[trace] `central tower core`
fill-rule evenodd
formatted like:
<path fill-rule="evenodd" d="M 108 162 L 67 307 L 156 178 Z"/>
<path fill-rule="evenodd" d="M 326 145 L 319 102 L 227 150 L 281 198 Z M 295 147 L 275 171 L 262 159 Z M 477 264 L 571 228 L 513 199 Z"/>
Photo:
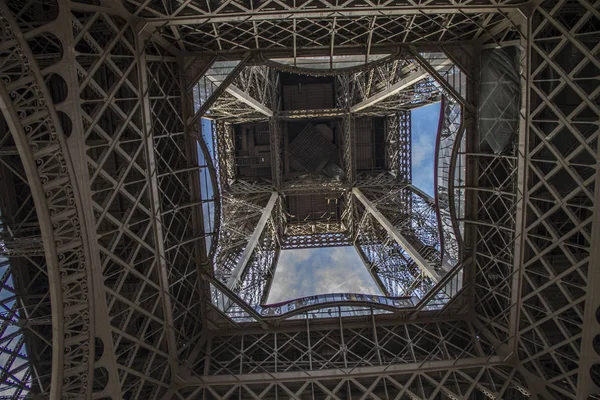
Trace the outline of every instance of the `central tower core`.
<path fill-rule="evenodd" d="M 462 287 L 462 271 L 458 268 L 460 227 L 450 215 L 447 191 L 449 174 L 435 181 L 436 190 L 443 198 L 429 196 L 411 183 L 411 109 L 442 101 L 437 138 L 452 142 L 451 149 L 460 147 L 461 104 L 445 90 L 449 80 L 460 81 L 461 70 L 441 53 L 424 53 L 411 56 L 382 55 L 368 64 L 347 57 L 325 63 L 317 58 L 290 60 L 268 60 L 263 63 L 216 61 L 205 71 L 195 88 L 196 113 L 208 118 L 202 125 L 204 137 L 213 141 L 206 146 L 216 152 L 221 214 L 219 236 L 210 252 L 214 263 L 214 274 L 210 283 L 214 306 L 236 322 L 266 318 L 321 317 L 393 312 L 418 307 L 440 308 Z M 353 246 L 380 294 L 347 293 L 331 294 L 324 293 L 277 304 L 267 303 L 281 250 Z M 436 146 L 435 171 L 445 168 L 438 156 L 447 154 L 447 142 L 443 153 Z"/>

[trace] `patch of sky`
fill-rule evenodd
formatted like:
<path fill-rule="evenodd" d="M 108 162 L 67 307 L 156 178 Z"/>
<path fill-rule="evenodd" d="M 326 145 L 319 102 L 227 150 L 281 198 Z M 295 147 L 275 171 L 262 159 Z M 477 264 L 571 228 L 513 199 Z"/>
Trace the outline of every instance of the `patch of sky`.
<path fill-rule="evenodd" d="M 354 248 L 350 246 L 342 247 L 284 250 L 280 254 L 275 274 L 267 303 L 272 304 L 294 299 L 315 295 L 331 293 L 353 293 L 382 295 L 380 291 Z"/>
<path fill-rule="evenodd" d="M 440 115 L 441 103 L 437 102 L 411 110 L 411 127 L 412 151 L 411 155 L 412 161 L 411 169 L 412 175 L 412 184 L 434 198 L 435 185 L 434 184 L 434 170 L 435 148 Z"/>
<path fill-rule="evenodd" d="M 211 248 L 213 240 L 213 234 L 215 230 L 215 212 L 214 189 L 208 166 L 208 161 L 205 157 L 204 153 L 201 148 L 200 144 L 197 144 L 197 148 L 198 160 L 200 168 L 200 186 L 204 223 L 204 228 L 207 235 L 205 239 L 207 252 L 209 252 Z M 201 123 L 202 135 L 211 159 L 215 160 L 213 140 L 212 121 L 202 117 Z"/>

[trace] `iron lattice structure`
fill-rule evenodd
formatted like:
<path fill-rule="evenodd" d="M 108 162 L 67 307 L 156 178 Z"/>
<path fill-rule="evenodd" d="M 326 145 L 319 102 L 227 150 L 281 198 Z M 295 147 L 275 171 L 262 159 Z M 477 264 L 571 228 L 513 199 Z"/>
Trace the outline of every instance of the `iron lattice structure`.
<path fill-rule="evenodd" d="M 143 1 L 6 1 L 0 2 L 0 127 L 1 243 L 0 394 L 3 398 L 100 399 L 322 398 L 469 399 L 595 399 L 600 397 L 600 280 L 599 95 L 600 5 L 592 0 L 348 2 Z M 265 304 L 280 251 L 284 249 L 353 244 L 384 295 L 375 298 L 347 294 L 274 307 Z M 340 180 L 295 176 L 287 171 L 288 138 L 294 121 L 329 120 L 339 139 Z M 436 152 L 436 195 L 432 199 L 410 184 L 410 109 L 441 100 L 442 110 Z M 283 89 L 290 73 L 333 84 L 330 106 L 290 109 Z M 381 134 L 382 152 L 368 157 L 362 129 L 368 125 Z M 257 158 L 251 160 L 238 138 L 240 129 L 255 129 Z M 514 50 L 517 63 L 491 77 L 483 72 L 502 65 L 493 57 Z M 297 205 L 321 198 L 328 200 L 308 212 Z M 241 162 L 254 165 L 256 178 L 248 178 Z M 213 130 L 203 128 L 201 117 L 214 119 Z M 511 81 L 519 88 L 506 97 L 505 83 Z"/>

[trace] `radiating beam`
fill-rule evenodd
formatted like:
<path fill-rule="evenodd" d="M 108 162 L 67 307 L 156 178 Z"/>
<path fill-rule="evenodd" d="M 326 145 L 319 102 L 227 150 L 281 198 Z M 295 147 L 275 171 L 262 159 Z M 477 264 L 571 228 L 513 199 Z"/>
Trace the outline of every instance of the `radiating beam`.
<path fill-rule="evenodd" d="M 350 111 L 354 113 L 371 106 L 389 97 L 394 95 L 415 84 L 426 77 L 431 74 L 424 68 L 419 68 L 418 70 L 409 74 L 391 86 L 358 103 L 351 107 Z M 444 60 L 431 68 L 436 71 L 449 64 L 450 60 Z M 417 67 L 418 65 L 414 63 L 413 67 Z"/>
<path fill-rule="evenodd" d="M 399 245 L 403 248 L 422 271 L 424 273 L 430 277 L 436 284 L 442 277 L 433 267 L 428 260 L 427 261 L 399 231 L 396 228 L 377 208 L 360 190 L 360 189 L 356 187 L 352 189 L 352 191 L 355 197 L 363 204 L 366 209 L 381 225 Z"/>
<path fill-rule="evenodd" d="M 244 57 L 230 73 L 212 93 L 209 97 L 196 112 L 188 121 L 188 124 L 193 124 L 197 122 L 210 108 L 213 104 L 222 94 L 229 85 L 235 80 L 241 71 L 245 66 L 247 62 L 251 57 L 251 53 L 246 53 Z"/>
<path fill-rule="evenodd" d="M 240 101 L 249 106 L 258 112 L 268 117 L 272 117 L 274 112 L 253 98 L 234 85 L 231 85 L 226 88 L 226 92 L 230 94 Z"/>
<path fill-rule="evenodd" d="M 266 225 L 278 198 L 278 192 L 272 192 L 271 196 L 266 206 L 263 210 L 261 217 L 258 222 L 233 272 L 227 282 L 227 288 L 233 290 L 234 288 L 244 275 L 247 265 L 264 229 Z"/>
<path fill-rule="evenodd" d="M 394 95 L 416 83 L 427 76 L 428 74 L 425 70 L 421 69 L 411 73 L 407 76 L 391 86 L 356 104 L 351 107 L 350 111 L 354 113 L 371 106 L 389 97 Z"/>
<path fill-rule="evenodd" d="M 273 112 L 268 108 L 233 84 L 228 85 L 225 90 L 225 91 L 234 97 L 241 102 L 249 106 L 258 112 L 267 116 L 268 117 L 273 117 Z M 218 84 L 218 81 L 211 76 L 206 76 L 206 78 L 215 83 Z"/>

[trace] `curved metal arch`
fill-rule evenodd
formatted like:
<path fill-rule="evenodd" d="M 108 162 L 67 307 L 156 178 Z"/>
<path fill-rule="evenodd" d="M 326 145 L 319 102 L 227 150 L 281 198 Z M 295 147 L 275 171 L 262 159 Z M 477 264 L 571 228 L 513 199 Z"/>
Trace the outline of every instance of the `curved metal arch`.
<path fill-rule="evenodd" d="M 286 319 L 301 313 L 322 309 L 329 307 L 346 306 L 356 306 L 367 307 L 389 311 L 397 313 L 409 310 L 415 306 L 414 300 L 409 296 L 393 298 L 385 296 L 350 293 L 332 293 L 320 295 L 304 297 L 275 304 L 262 306 L 260 310 L 261 316 L 266 319 Z M 315 297 L 318 303 L 303 305 L 285 312 L 281 312 L 277 314 L 270 314 L 270 310 L 276 311 L 278 307 L 281 310 L 287 306 L 299 302 L 304 302 Z M 370 299 L 368 297 L 388 300 L 393 303 L 395 301 L 397 302 L 404 301 L 411 304 L 404 307 L 400 305 L 386 304 Z M 334 299 L 335 296 L 343 297 L 354 296 L 356 299 Z M 320 299 L 324 299 L 321 303 Z"/>
<path fill-rule="evenodd" d="M 402 309 L 396 307 L 380 304 L 369 302 L 349 301 L 347 302 L 331 302 L 313 306 L 300 308 L 274 317 L 263 316 L 264 320 L 269 321 L 273 320 L 278 321 L 282 321 L 303 313 L 319 310 L 329 307 L 363 307 L 368 308 L 374 311 L 379 310 L 397 314 L 401 314 L 412 311 L 413 307 L 402 308 Z M 337 318 L 337 316 L 333 316 L 330 318 Z"/>
<path fill-rule="evenodd" d="M 51 303 L 52 337 L 53 349 L 50 394 L 50 399 L 57 399 L 62 397 L 62 390 L 64 366 L 64 338 L 65 334 L 64 315 L 64 307 L 62 294 L 61 273 L 58 259 L 57 242 L 55 236 L 45 192 L 35 159 L 19 115 L 13 102 L 15 98 L 9 94 L 4 82 L 0 81 L 0 108 L 8 125 L 26 174 L 36 209 L 45 254 Z M 29 65 L 23 67 L 25 75 L 32 75 L 40 95 L 45 99 L 50 98 L 44 84 L 39 85 L 39 81 L 43 82 L 27 43 L 23 37 L 6 4 L 0 4 L 0 23 L 8 28 L 15 41 L 15 50 L 21 59 Z M 51 115 L 56 122 L 56 114 L 53 109 Z M 60 126 L 54 125 L 54 129 L 61 130 Z"/>
<path fill-rule="evenodd" d="M 440 103 L 440 116 L 439 116 L 434 153 L 435 153 L 434 164 L 434 174 L 433 178 L 434 186 L 434 200 L 437 222 L 438 220 L 438 227 L 440 238 L 440 251 L 443 259 L 445 252 L 445 246 L 442 225 L 442 219 L 439 207 L 439 191 L 437 190 L 438 184 L 438 177 L 439 157 L 440 145 L 442 133 L 444 117 L 444 110 L 446 103 L 446 96 L 442 96 L 442 99 Z"/>
<path fill-rule="evenodd" d="M 458 221 L 456 215 L 454 188 L 454 184 L 455 168 L 461 141 L 465 130 L 464 121 L 464 107 L 459 102 L 460 112 L 460 124 L 452 148 L 450 160 L 448 182 L 449 212 L 454 235 L 458 243 L 459 257 L 462 258 L 463 241 L 458 228 Z M 448 100 L 446 96 L 442 96 L 440 108 L 440 115 L 437 134 L 436 137 L 434 167 L 434 183 L 435 187 L 434 194 L 434 201 L 439 230 L 440 240 L 440 253 L 444 258 L 445 250 L 445 240 L 443 232 L 443 224 L 440 210 L 438 184 L 438 173 L 440 145 L 445 115 L 444 114 L 444 109 Z"/>
<path fill-rule="evenodd" d="M 77 395 L 90 395 L 93 382 L 94 343 L 93 288 L 89 283 L 91 271 L 85 267 L 90 252 L 84 219 L 81 215 L 81 199 L 75 174 L 62 126 L 42 73 L 27 41 L 7 5 L 0 3 L 0 18 L 14 40 L 15 51 L 19 53 L 23 67 L 22 77 L 23 85 L 11 88 L 16 91 L 25 87 L 35 95 L 38 111 L 28 116 L 17 112 L 16 105 L 19 96 L 11 96 L 3 82 L 0 82 L 0 92 L 2 99 L 2 110 L 10 127 L 31 188 L 42 235 L 48 270 L 52 315 L 53 347 L 50 398 L 57 399 Z M 69 286 L 73 281 L 67 283 L 70 274 L 75 275 L 80 292 Z M 51 32 L 48 28 L 38 28 L 37 33 Z M 29 125 L 38 124 L 32 128 L 23 126 L 22 121 L 27 121 Z M 25 103 L 24 108 L 31 110 L 32 103 Z M 49 200 L 60 202 L 50 207 Z M 69 305 L 72 310 L 70 315 L 65 315 Z M 72 340 L 68 343 L 64 342 L 67 334 Z M 60 236 L 69 235 L 70 243 Z M 78 393 L 64 393 L 72 388 Z M 28 132 L 32 133 L 33 140 L 27 137 Z M 66 360 L 70 354 L 73 360 Z M 41 127 L 42 131 L 35 133 Z"/>
<path fill-rule="evenodd" d="M 62 392 L 63 370 L 63 353 L 56 350 L 64 348 L 64 336 L 63 311 L 64 307 L 62 299 L 61 274 L 59 269 L 57 249 L 55 245 L 54 234 L 45 195 L 32 153 L 19 118 L 4 84 L 0 80 L 0 109 L 8 125 L 20 156 L 32 194 L 38 217 L 46 261 L 50 292 L 52 317 L 52 345 L 53 349 L 50 399 L 59 399 Z"/>
<path fill-rule="evenodd" d="M 464 125 L 464 113 L 461 112 L 461 121 L 451 155 L 450 164 L 450 170 L 448 182 L 449 210 L 453 228 L 459 245 L 459 257 L 463 249 L 464 243 L 463 238 L 458 228 L 458 219 L 456 215 L 456 210 L 454 186 L 455 170 L 457 160 L 460 149 L 460 144 L 466 129 Z"/>

